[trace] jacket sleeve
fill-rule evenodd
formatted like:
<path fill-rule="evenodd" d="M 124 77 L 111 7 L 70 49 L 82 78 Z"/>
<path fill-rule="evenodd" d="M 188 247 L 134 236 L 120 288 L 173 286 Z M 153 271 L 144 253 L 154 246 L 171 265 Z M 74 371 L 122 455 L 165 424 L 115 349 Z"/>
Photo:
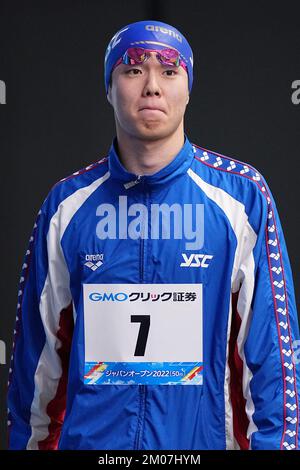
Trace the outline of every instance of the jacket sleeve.
<path fill-rule="evenodd" d="M 259 187 L 259 201 L 253 211 L 254 216 L 259 217 L 258 228 L 254 243 L 245 243 L 245 248 L 241 256 L 239 271 L 239 288 L 232 294 L 232 310 L 231 339 L 229 360 L 231 367 L 231 390 L 235 391 L 231 397 L 234 417 L 233 424 L 237 448 L 259 450 L 273 449 L 292 450 L 298 448 L 299 406 L 299 366 L 296 353 L 299 337 L 299 331 L 292 272 L 281 224 L 273 196 L 265 180 L 261 178 L 262 183 Z M 239 387 L 241 391 L 239 399 L 236 391 Z M 245 229 L 245 240 L 250 238 Z"/>
<path fill-rule="evenodd" d="M 69 356 L 73 325 L 72 301 L 69 286 L 69 276 L 61 246 L 59 211 L 53 202 L 52 198 L 48 196 L 38 214 L 25 256 L 20 279 L 13 347 L 9 377 L 7 398 L 8 406 L 8 431 L 9 449 L 56 449 L 65 412 L 66 390 Z"/>

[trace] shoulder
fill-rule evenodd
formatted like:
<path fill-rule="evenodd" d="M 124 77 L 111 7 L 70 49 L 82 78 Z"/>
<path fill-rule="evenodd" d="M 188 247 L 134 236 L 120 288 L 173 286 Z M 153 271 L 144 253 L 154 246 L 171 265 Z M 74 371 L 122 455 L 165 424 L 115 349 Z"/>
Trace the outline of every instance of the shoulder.
<path fill-rule="evenodd" d="M 221 154 L 214 151 L 203 148 L 193 143 L 194 153 L 194 168 L 202 177 L 202 175 L 210 182 L 227 183 L 228 187 L 232 187 L 237 186 L 241 187 L 243 185 L 248 189 L 251 187 L 256 192 L 260 193 L 267 199 L 269 189 L 264 177 L 257 168 L 250 164 L 237 159 L 234 157 Z"/>
<path fill-rule="evenodd" d="M 220 198 L 224 197 L 231 198 L 243 205 L 246 213 L 253 220 L 266 215 L 271 198 L 271 192 L 264 177 L 259 170 L 250 164 L 231 156 L 227 156 L 199 146 L 193 143 L 194 153 L 194 159 L 191 171 L 209 187 L 211 192 L 219 193 Z"/>
<path fill-rule="evenodd" d="M 48 217 L 54 214 L 62 203 L 73 195 L 79 194 L 81 189 L 86 191 L 90 186 L 91 190 L 99 184 L 100 186 L 102 179 L 103 181 L 108 173 L 108 156 L 104 156 L 99 160 L 89 165 L 78 170 L 56 182 L 49 191 L 42 205 L 42 212 L 47 213 Z"/>
<path fill-rule="evenodd" d="M 237 176 L 243 179 L 244 181 L 249 180 L 255 184 L 259 189 L 263 186 L 265 181 L 262 175 L 255 167 L 250 164 L 237 159 L 235 157 L 229 156 L 224 155 L 211 150 L 206 149 L 195 144 L 192 144 L 194 148 L 195 158 L 201 165 L 211 169 L 215 173 L 222 173 L 225 175 L 232 175 Z M 236 178 L 231 178 L 231 176 L 226 176 L 234 180 Z"/>

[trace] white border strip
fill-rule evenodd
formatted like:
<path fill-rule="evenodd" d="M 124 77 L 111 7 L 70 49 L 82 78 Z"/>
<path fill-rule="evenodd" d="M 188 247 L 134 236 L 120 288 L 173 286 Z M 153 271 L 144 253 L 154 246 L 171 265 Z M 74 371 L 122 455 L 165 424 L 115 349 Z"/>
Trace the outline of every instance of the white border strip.
<path fill-rule="evenodd" d="M 61 362 L 57 352 L 61 345 L 61 341 L 57 337 L 61 311 L 69 305 L 72 300 L 70 289 L 70 278 L 68 269 L 61 246 L 61 239 L 72 218 L 82 205 L 92 194 L 98 188 L 110 177 L 111 173 L 107 172 L 88 186 L 79 189 L 65 199 L 60 203 L 56 212 L 51 219 L 47 236 L 48 268 L 48 274 L 41 295 L 39 308 L 46 336 L 46 341 L 38 363 L 34 378 L 35 386 L 34 396 L 31 408 L 30 424 L 32 429 L 32 433 L 27 445 L 27 450 L 38 450 L 38 443 L 48 437 L 49 433 L 48 427 L 51 420 L 47 413 L 47 406 L 56 396 L 58 384 L 62 374 Z"/>

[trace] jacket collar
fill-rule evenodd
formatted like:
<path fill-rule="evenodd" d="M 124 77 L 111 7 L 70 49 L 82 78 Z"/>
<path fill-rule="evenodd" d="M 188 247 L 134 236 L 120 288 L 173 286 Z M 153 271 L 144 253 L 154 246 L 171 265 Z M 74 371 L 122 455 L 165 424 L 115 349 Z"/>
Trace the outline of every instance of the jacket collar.
<path fill-rule="evenodd" d="M 191 165 L 194 155 L 194 149 L 186 134 L 184 133 L 185 140 L 183 145 L 179 152 L 170 163 L 154 174 L 139 176 L 133 173 L 128 172 L 120 161 L 117 149 L 117 136 L 114 137 L 109 151 L 108 160 L 109 170 L 112 178 L 122 181 L 123 185 L 127 189 L 143 181 L 145 185 L 156 186 L 172 182 L 185 173 Z"/>

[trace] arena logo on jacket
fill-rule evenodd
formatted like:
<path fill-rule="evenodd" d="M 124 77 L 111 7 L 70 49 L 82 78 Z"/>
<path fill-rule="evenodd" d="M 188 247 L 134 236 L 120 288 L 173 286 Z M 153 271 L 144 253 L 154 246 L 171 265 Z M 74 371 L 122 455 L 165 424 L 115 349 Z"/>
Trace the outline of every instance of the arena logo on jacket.
<path fill-rule="evenodd" d="M 84 265 L 93 271 L 97 270 L 98 268 L 102 266 L 104 259 L 104 255 L 103 253 L 97 254 L 86 254 L 84 257 Z"/>

